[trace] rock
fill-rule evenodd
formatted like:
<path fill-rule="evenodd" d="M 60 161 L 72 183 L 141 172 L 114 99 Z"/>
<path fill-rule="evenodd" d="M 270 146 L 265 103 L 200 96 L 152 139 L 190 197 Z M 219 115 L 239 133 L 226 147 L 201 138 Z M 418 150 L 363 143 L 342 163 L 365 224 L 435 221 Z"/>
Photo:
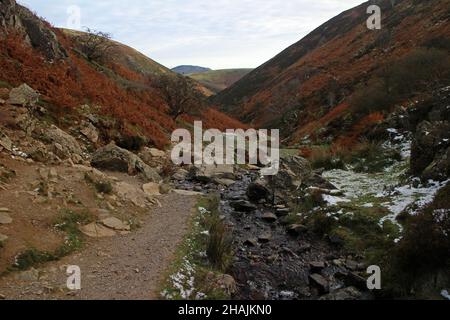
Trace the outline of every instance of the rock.
<path fill-rule="evenodd" d="M 202 165 L 200 166 L 194 166 L 191 168 L 190 175 L 193 180 L 195 180 L 206 183 L 212 182 L 214 178 L 234 179 L 234 165 Z"/>
<path fill-rule="evenodd" d="M 277 221 L 278 219 L 278 217 L 274 214 L 271 212 L 266 212 L 262 215 L 262 219 L 268 222 L 272 223 Z"/>
<path fill-rule="evenodd" d="M 310 268 L 313 273 L 321 272 L 325 267 L 325 262 L 321 261 L 311 261 L 310 264 Z"/>
<path fill-rule="evenodd" d="M 250 238 L 244 241 L 244 245 L 252 247 L 256 247 L 258 244 L 258 240 L 254 238 Z"/>
<path fill-rule="evenodd" d="M 93 238 L 97 238 L 112 237 L 116 235 L 116 232 L 102 225 L 96 223 L 93 223 L 80 227 L 80 231 L 84 234 L 88 236 Z"/>
<path fill-rule="evenodd" d="M 4 244 L 4 242 L 6 242 L 8 240 L 8 236 L 5 235 L 0 233 L 0 246 Z"/>
<path fill-rule="evenodd" d="M 172 178 L 173 180 L 182 181 L 186 180 L 189 173 L 187 170 L 183 169 L 180 168 L 179 170 L 178 168 L 172 176 Z"/>
<path fill-rule="evenodd" d="M 253 204 L 248 201 L 244 200 L 237 200 L 239 201 L 234 201 L 230 202 L 231 207 L 235 210 L 239 212 L 251 212 L 256 210 L 257 208 L 257 206 Z"/>
<path fill-rule="evenodd" d="M 145 208 L 149 205 L 148 200 L 148 195 L 145 194 L 144 191 L 133 185 L 129 184 L 125 182 L 117 182 L 114 187 L 115 193 L 125 201 L 129 201 L 138 207 Z"/>
<path fill-rule="evenodd" d="M 428 121 L 424 121 L 418 125 L 413 141 L 411 151 L 411 159 L 410 164 L 412 173 L 417 176 L 421 176 L 424 180 L 431 179 L 439 180 L 441 181 L 446 180 L 450 172 L 450 161 L 449 157 L 450 153 L 450 122 L 448 121 L 436 121 L 432 122 Z M 424 172 L 426 176 L 423 176 Z"/>
<path fill-rule="evenodd" d="M 322 294 L 326 294 L 329 293 L 330 290 L 329 283 L 324 277 L 319 274 L 313 274 L 309 276 L 309 278 L 312 284 L 316 286 L 319 290 L 321 295 Z"/>
<path fill-rule="evenodd" d="M 220 178 L 216 178 L 215 180 L 214 178 L 214 182 L 219 185 L 226 186 L 224 187 L 229 187 L 236 183 L 236 181 L 229 179 Z"/>
<path fill-rule="evenodd" d="M 97 143 L 99 138 L 99 134 L 95 126 L 88 122 L 85 122 L 80 130 L 81 133 L 93 143 Z"/>
<path fill-rule="evenodd" d="M 267 243 L 271 241 L 272 239 L 272 234 L 270 232 L 266 232 L 262 234 L 258 237 L 258 242 L 263 243 Z"/>
<path fill-rule="evenodd" d="M 308 230 L 309 229 L 305 226 L 300 224 L 292 224 L 294 225 L 290 225 L 287 229 L 288 233 L 294 236 L 298 236 L 302 234 L 307 232 Z"/>
<path fill-rule="evenodd" d="M 11 90 L 9 94 L 9 96 L 8 103 L 12 105 L 29 106 L 35 106 L 39 99 L 40 95 L 34 90 L 26 84 L 22 84 L 22 85 L 18 87 Z"/>
<path fill-rule="evenodd" d="M 360 271 L 365 269 L 365 265 L 362 263 L 357 262 L 353 260 L 347 260 L 345 263 L 345 265 L 349 270 L 354 271 Z"/>
<path fill-rule="evenodd" d="M 347 301 L 357 300 L 361 299 L 362 295 L 360 291 L 353 287 L 346 287 L 348 288 L 339 289 L 334 292 L 331 293 L 321 297 L 320 300 L 328 300 Z"/>
<path fill-rule="evenodd" d="M 164 151 L 154 148 L 148 148 L 148 151 L 151 156 L 157 158 L 162 158 L 166 157 L 166 153 Z"/>
<path fill-rule="evenodd" d="M 271 197 L 271 193 L 269 189 L 260 181 L 256 181 L 258 182 L 251 183 L 248 187 L 246 193 L 246 194 L 250 201 L 257 203 L 261 200 L 269 200 Z"/>
<path fill-rule="evenodd" d="M 101 222 L 103 225 L 111 229 L 118 231 L 130 231 L 131 229 L 129 225 L 114 217 L 110 217 L 103 219 Z"/>
<path fill-rule="evenodd" d="M 157 196 L 161 195 L 160 190 L 160 185 L 157 183 L 148 183 L 143 185 L 143 190 L 145 193 L 146 194 L 150 196 Z"/>
<path fill-rule="evenodd" d="M 8 213 L 4 212 L 0 212 L 0 225 L 10 224 L 14 221 L 13 220 L 9 215 Z"/>
<path fill-rule="evenodd" d="M 194 191 L 184 190 L 175 189 L 171 191 L 173 192 L 180 195 L 187 196 L 199 196 L 203 195 L 203 193 Z"/>
<path fill-rule="evenodd" d="M 0 209 L 0 213 L 10 212 L 10 209 L 9 208 L 1 207 Z"/>
<path fill-rule="evenodd" d="M 4 133 L 0 131 L 0 147 L 2 147 L 8 151 L 11 152 L 13 147 L 13 144 L 9 137 Z"/>
<path fill-rule="evenodd" d="M 83 154 L 81 147 L 76 139 L 59 128 L 53 125 L 49 129 L 45 131 L 44 136 L 45 134 L 46 139 L 51 141 L 53 145 L 53 151 L 59 158 L 63 159 L 71 158 L 76 163 L 80 163 L 82 159 L 81 155 Z"/>
<path fill-rule="evenodd" d="M 93 154 L 91 164 L 94 167 L 102 169 L 123 172 L 130 174 L 140 173 L 147 181 L 159 183 L 162 180 L 156 170 L 152 168 L 141 160 L 138 156 L 127 150 L 121 148 L 112 143 L 99 149 Z"/>

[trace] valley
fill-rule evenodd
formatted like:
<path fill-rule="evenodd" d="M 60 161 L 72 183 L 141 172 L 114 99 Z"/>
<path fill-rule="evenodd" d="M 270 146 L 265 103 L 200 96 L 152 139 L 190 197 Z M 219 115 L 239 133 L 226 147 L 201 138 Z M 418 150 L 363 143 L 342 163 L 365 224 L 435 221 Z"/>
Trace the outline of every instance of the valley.
<path fill-rule="evenodd" d="M 383 12 L 383 29 L 370 31 L 365 24 L 367 2 L 339 14 L 256 69 L 215 69 L 186 65 L 170 69 L 133 48 L 113 40 L 110 34 L 90 29 L 83 31 L 57 28 L 14 0 L 0 0 L 0 300 L 398 300 L 447 300 L 450 287 L 450 47 L 449 0 L 383 0 L 377 2 Z M 239 145 L 228 156 L 245 159 L 244 163 L 192 163 L 207 144 L 222 140 L 224 130 L 253 129 L 280 131 L 279 151 L 256 155 L 257 163 L 249 164 L 249 158 L 256 158 L 250 142 Z M 81 269 L 81 288 L 74 289 L 67 285 L 69 265 Z M 367 281 L 372 269 L 381 270 L 381 288 L 369 289 Z M 218 137 L 203 138 L 207 129 L 217 129 Z M 211 314 L 210 309 L 186 309 L 181 311 Z M 268 176 L 268 165 L 279 164 L 279 170 Z M 194 137 L 193 144 L 179 141 L 182 136 Z M 181 149 L 183 156 L 177 161 L 172 152 Z M 220 156 L 219 150 L 208 149 L 211 155 Z"/>

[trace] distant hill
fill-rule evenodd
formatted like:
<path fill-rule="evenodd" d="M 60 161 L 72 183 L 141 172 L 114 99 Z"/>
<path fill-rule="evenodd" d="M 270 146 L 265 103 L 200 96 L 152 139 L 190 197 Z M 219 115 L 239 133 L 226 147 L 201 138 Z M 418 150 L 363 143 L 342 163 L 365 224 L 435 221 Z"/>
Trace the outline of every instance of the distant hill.
<path fill-rule="evenodd" d="M 193 79 L 197 81 L 210 90 L 214 93 L 217 93 L 229 87 L 253 70 L 254 69 L 225 69 L 221 70 L 213 70 L 205 72 L 199 73 L 189 74 L 188 76 Z"/>
<path fill-rule="evenodd" d="M 198 66 L 186 65 L 180 65 L 182 66 L 178 66 L 172 69 L 172 71 L 178 73 L 178 74 L 187 75 L 197 73 L 201 73 L 211 71 L 211 69 L 209 68 L 202 67 Z"/>

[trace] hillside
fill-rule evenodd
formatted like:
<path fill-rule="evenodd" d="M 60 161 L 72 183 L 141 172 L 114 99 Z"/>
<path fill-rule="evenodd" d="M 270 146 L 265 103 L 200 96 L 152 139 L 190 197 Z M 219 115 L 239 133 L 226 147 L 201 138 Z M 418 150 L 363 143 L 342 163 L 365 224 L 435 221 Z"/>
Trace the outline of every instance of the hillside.
<path fill-rule="evenodd" d="M 449 14 L 450 0 L 417 1 L 407 0 L 392 2 L 393 1 L 378 1 L 383 11 L 382 29 L 373 31 L 366 28 L 367 10 L 368 2 L 342 13 L 319 27 L 310 34 L 252 72 L 229 88 L 220 93 L 211 100 L 229 114 L 237 115 L 244 122 L 258 127 L 281 128 L 286 143 L 297 144 L 306 138 L 316 141 L 334 141 L 349 134 L 352 139 L 361 135 L 357 127 L 362 125 L 366 130 L 392 111 L 395 106 L 411 99 L 422 91 L 430 92 L 431 88 L 416 89 L 404 92 L 393 101 L 380 101 L 373 111 L 380 111 L 384 115 L 377 116 L 368 108 L 360 112 L 354 112 L 357 98 L 365 95 L 370 99 L 367 90 L 380 80 L 385 80 L 381 74 L 389 66 L 408 64 L 401 59 L 409 59 L 411 64 L 420 65 L 421 53 L 426 62 L 431 60 L 417 49 L 434 51 L 429 54 L 435 56 L 434 64 L 427 69 L 444 70 L 448 55 L 448 38 L 450 34 Z M 405 76 L 405 80 L 421 76 L 417 74 L 413 76 Z M 390 96 L 389 90 L 380 96 Z M 403 79 L 398 83 L 406 83 Z"/>
<path fill-rule="evenodd" d="M 197 81 L 207 88 L 211 90 L 212 92 L 217 93 L 229 87 L 253 70 L 251 69 L 224 69 L 222 70 L 214 70 L 198 73 L 187 74 L 189 77 Z"/>
<path fill-rule="evenodd" d="M 0 63 L 2 71 L 0 78 L 2 86 L 10 88 L 26 83 L 41 94 L 41 104 L 55 120 L 61 123 L 80 114 L 80 106 L 89 105 L 90 112 L 95 113 L 103 117 L 109 117 L 112 122 L 112 127 L 104 130 L 101 141 L 108 143 L 110 139 L 125 139 L 132 136 L 141 137 L 151 145 L 162 147 L 169 142 L 170 134 L 176 126 L 175 121 L 169 116 L 167 103 L 154 84 L 158 82 L 159 76 L 165 74 L 176 78 L 176 74 L 129 47 L 113 42 L 106 58 L 96 61 L 89 60 L 80 48 L 78 40 L 82 33 L 56 29 L 36 16 L 28 9 L 8 0 L 0 2 L 0 14 L 1 30 Z M 203 119 L 206 126 L 234 127 L 238 122 L 207 107 L 200 113 L 183 115 L 178 121 L 187 124 L 197 117 Z"/>
<path fill-rule="evenodd" d="M 198 66 L 186 65 L 182 65 L 171 69 L 172 71 L 177 73 L 179 74 L 186 75 L 195 73 L 199 73 L 211 71 L 211 69 L 209 68 L 202 67 Z"/>

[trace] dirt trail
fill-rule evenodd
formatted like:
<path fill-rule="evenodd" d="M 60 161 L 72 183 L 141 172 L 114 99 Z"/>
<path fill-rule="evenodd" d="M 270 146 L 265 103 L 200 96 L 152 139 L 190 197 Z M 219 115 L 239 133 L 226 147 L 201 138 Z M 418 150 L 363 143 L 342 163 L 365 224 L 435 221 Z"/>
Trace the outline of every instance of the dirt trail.
<path fill-rule="evenodd" d="M 170 194 L 160 198 L 162 208 L 155 207 L 149 215 L 144 219 L 141 228 L 127 235 L 93 241 L 87 244 L 85 250 L 39 269 L 39 275 L 34 270 L 21 274 L 14 273 L 0 279 L 0 294 L 7 299 L 139 299 L 159 299 L 158 291 L 160 282 L 172 260 L 177 246 L 181 241 L 188 229 L 188 220 L 196 201 L 195 197 L 188 197 L 175 194 Z M 81 280 L 82 290 L 70 293 L 66 288 L 67 277 L 65 273 L 67 264 L 80 266 L 82 275 Z"/>

